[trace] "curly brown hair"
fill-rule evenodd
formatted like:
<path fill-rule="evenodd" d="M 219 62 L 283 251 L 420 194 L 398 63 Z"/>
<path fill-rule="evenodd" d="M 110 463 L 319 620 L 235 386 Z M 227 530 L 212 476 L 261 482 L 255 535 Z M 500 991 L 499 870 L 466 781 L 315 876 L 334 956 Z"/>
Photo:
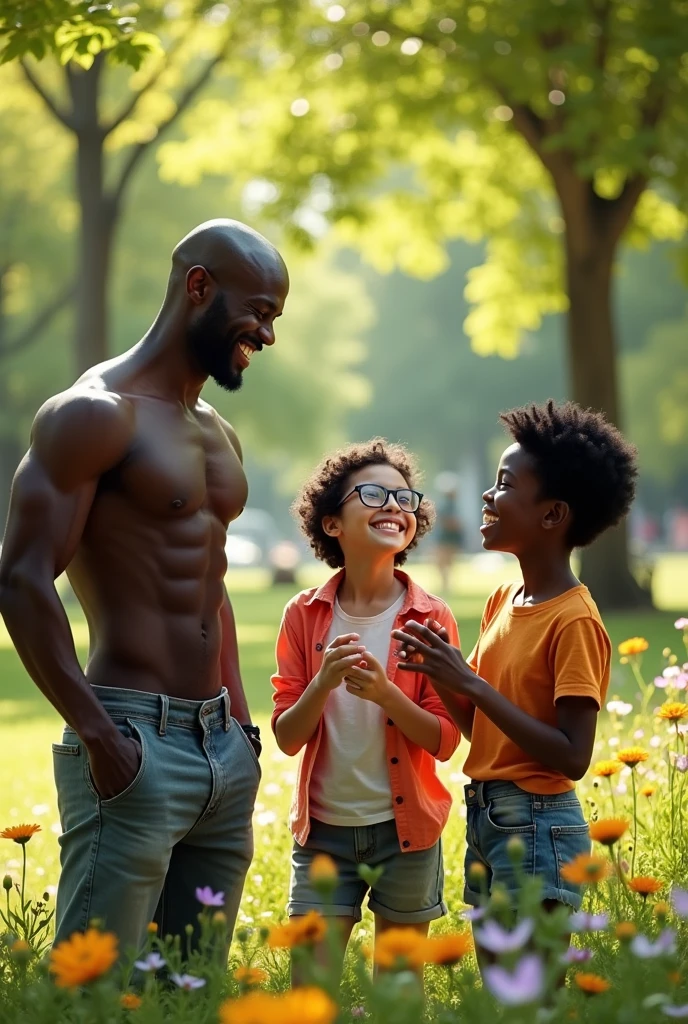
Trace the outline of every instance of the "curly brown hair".
<path fill-rule="evenodd" d="M 344 556 L 337 538 L 328 536 L 322 526 L 323 517 L 338 514 L 339 504 L 345 494 L 345 485 L 352 474 L 370 465 L 390 465 L 402 475 L 410 488 L 415 489 L 421 476 L 415 458 L 402 444 L 393 443 L 378 437 L 364 443 L 354 443 L 339 449 L 321 462 L 306 481 L 292 505 L 291 509 L 316 556 L 333 569 L 344 566 Z M 395 556 L 395 566 L 404 564 L 408 553 L 431 528 L 435 519 L 434 505 L 424 497 L 416 514 L 417 530 L 412 542 Z"/>

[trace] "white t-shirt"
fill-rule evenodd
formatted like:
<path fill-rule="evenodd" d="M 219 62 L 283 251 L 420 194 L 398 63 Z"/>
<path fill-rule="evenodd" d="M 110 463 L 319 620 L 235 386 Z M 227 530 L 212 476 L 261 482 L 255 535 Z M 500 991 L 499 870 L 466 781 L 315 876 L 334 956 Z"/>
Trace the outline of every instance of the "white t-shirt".
<path fill-rule="evenodd" d="M 344 681 L 328 695 L 323 715 L 323 733 L 311 776 L 309 795 L 310 815 L 328 824 L 343 826 L 358 826 L 369 825 L 392 819 L 394 815 L 386 752 L 384 712 L 378 705 L 348 692 Z M 332 623 L 327 638 L 327 645 L 337 636 L 353 632 L 360 634 L 360 640 L 383 667 L 387 667 L 392 628 L 406 596 L 403 592 L 398 600 L 382 613 L 372 617 L 353 617 L 344 612 L 336 599 Z"/>

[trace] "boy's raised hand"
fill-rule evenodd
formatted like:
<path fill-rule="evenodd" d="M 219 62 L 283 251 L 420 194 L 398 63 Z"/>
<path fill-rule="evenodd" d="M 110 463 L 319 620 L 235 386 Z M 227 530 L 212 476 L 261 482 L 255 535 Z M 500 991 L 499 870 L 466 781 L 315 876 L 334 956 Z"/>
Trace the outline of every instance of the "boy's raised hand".
<path fill-rule="evenodd" d="M 460 650 L 449 643 L 447 631 L 434 620 L 426 620 L 425 626 L 412 620 L 406 623 L 404 630 L 393 630 L 392 637 L 401 642 L 399 671 L 421 671 L 437 685 L 457 693 L 464 693 L 470 684 L 476 677 L 466 662 Z"/>
<path fill-rule="evenodd" d="M 356 632 L 335 637 L 325 650 L 321 667 L 313 681 L 318 688 L 328 692 L 335 689 L 340 684 L 351 668 L 360 662 L 365 651 L 365 646 L 356 643 L 360 638 Z"/>
<path fill-rule="evenodd" d="M 346 685 L 347 691 L 365 700 L 370 700 L 383 708 L 395 686 L 388 678 L 385 669 L 370 652 L 366 650 L 363 655 L 363 661 L 349 670 L 346 675 Z"/>

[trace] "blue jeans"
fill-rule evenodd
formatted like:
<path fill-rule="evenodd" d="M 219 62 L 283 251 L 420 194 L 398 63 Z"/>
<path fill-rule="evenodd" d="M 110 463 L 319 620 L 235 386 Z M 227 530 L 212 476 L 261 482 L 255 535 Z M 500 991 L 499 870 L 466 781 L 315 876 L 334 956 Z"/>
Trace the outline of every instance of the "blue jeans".
<path fill-rule="evenodd" d="M 56 942 L 85 929 L 93 918 L 118 935 L 121 951 L 138 951 L 144 946 L 148 923 L 155 920 L 161 935 L 183 935 L 188 923 L 195 927 L 194 938 L 198 937 L 198 915 L 201 909 L 194 893 L 197 886 L 225 892 L 224 911 L 227 917 L 227 947 L 231 938 L 246 875 L 253 855 L 252 814 L 260 776 L 260 766 L 247 736 L 229 714 L 227 691 L 208 701 L 191 701 L 127 689 L 92 687 L 121 733 L 140 742 L 143 757 L 136 777 L 121 794 L 102 800 L 93 785 L 86 750 L 73 730 L 65 728 L 62 743 L 52 746 L 61 825 L 61 869 L 56 902 Z"/>
<path fill-rule="evenodd" d="M 309 835 L 304 848 L 294 841 L 292 857 L 292 873 L 288 915 L 302 915 L 316 909 L 325 916 L 351 917 L 360 922 L 362 902 L 370 887 L 358 875 L 358 864 L 384 868 L 383 873 L 370 891 L 368 902 L 369 909 L 386 920 L 400 925 L 430 922 L 448 913 L 443 898 L 444 875 L 441 839 L 428 849 L 404 853 L 400 848 L 395 819 L 367 826 L 340 826 L 328 824 L 311 818 Z M 324 902 L 309 880 L 309 869 L 316 854 L 328 854 L 335 862 L 338 873 L 337 885 L 330 902 Z"/>
<path fill-rule="evenodd" d="M 481 863 L 487 870 L 488 892 L 494 882 L 501 883 L 512 896 L 519 889 L 514 867 L 507 851 L 507 843 L 512 836 L 518 837 L 525 845 L 521 870 L 523 874 L 540 876 L 543 883 L 543 899 L 559 901 L 578 910 L 582 900 L 581 888 L 561 877 L 561 868 L 580 854 L 589 854 L 591 846 L 588 827 L 579 801 L 574 791 L 559 794 L 537 795 L 527 793 L 512 782 L 491 781 L 482 783 L 472 782 L 465 787 L 467 811 L 467 848 L 465 862 L 465 878 L 464 901 L 473 906 L 479 905 L 481 893 L 469 876 L 473 863 Z"/>

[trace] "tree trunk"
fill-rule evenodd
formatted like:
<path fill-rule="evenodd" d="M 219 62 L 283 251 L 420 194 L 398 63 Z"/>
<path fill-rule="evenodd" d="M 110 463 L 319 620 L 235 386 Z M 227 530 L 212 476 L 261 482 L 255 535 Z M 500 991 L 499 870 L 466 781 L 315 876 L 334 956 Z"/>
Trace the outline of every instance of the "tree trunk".
<path fill-rule="evenodd" d="M 73 116 L 77 139 L 76 188 L 80 211 L 80 234 L 79 238 L 75 352 L 75 369 L 78 376 L 91 366 L 105 360 L 108 355 L 108 293 L 110 264 L 117 212 L 116 204 L 106 191 L 104 173 L 104 152 L 105 132 L 98 119 L 99 90 L 102 61 L 99 56 L 88 71 L 69 66 L 67 72 L 73 106 Z"/>
<path fill-rule="evenodd" d="M 567 281 L 570 304 L 568 318 L 568 351 L 572 398 L 581 405 L 603 411 L 611 422 L 621 427 L 616 360 L 616 351 L 611 303 L 612 274 L 614 254 L 602 239 L 596 240 L 582 253 L 567 236 Z M 581 576 L 601 608 L 616 609 L 651 606 L 651 596 L 638 585 L 629 567 L 627 522 L 606 532 L 589 547 L 582 550 Z"/>

